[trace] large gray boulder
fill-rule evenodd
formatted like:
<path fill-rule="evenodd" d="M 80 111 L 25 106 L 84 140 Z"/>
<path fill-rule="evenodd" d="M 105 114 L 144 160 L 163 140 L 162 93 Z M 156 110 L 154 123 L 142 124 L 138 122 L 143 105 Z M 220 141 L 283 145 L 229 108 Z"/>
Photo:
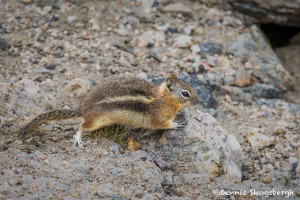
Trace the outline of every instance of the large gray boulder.
<path fill-rule="evenodd" d="M 240 165 L 243 158 L 242 150 L 239 143 L 236 138 L 221 127 L 214 117 L 207 113 L 203 113 L 198 107 L 193 107 L 185 111 L 189 122 L 183 131 L 173 131 L 165 132 L 162 139 L 160 141 L 163 145 L 159 145 L 154 141 L 147 141 L 147 145 L 143 146 L 149 151 L 153 151 L 154 148 L 155 152 L 161 155 L 171 161 L 173 169 L 181 169 L 177 166 L 184 166 L 187 168 L 192 169 L 202 176 L 220 176 L 224 177 L 232 182 L 237 183 L 241 181 L 241 174 Z"/>
<path fill-rule="evenodd" d="M 200 0 L 209 6 L 216 6 L 222 8 L 229 9 L 230 5 L 235 9 L 244 14 L 248 15 L 252 21 L 259 23 L 274 23 L 278 24 L 285 25 L 300 27 L 300 0 L 291 0 L 287 1 L 283 0 L 224 0 Z"/>

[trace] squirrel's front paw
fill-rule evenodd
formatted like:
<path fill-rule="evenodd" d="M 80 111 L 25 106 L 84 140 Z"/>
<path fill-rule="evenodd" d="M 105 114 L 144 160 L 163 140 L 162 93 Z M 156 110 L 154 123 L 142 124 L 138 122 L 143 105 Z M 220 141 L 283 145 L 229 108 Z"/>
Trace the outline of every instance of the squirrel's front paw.
<path fill-rule="evenodd" d="M 187 125 L 187 121 L 186 118 L 182 118 L 182 119 L 174 121 L 172 121 L 170 128 L 171 129 L 178 129 L 176 130 L 182 129 Z"/>

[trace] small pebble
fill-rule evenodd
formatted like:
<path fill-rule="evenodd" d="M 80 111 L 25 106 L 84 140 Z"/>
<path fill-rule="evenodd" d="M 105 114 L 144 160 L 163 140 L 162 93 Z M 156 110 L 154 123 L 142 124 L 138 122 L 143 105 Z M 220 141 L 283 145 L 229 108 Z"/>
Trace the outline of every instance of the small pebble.
<path fill-rule="evenodd" d="M 296 191 L 296 196 L 299 197 L 300 197 L 300 191 L 299 187 Z"/>
<path fill-rule="evenodd" d="M 42 160 L 45 160 L 47 158 L 46 155 L 45 156 L 44 154 L 40 156 L 41 161 Z"/>
<path fill-rule="evenodd" d="M 50 137 L 49 140 L 54 142 L 58 142 L 60 140 L 56 137 Z"/>
<path fill-rule="evenodd" d="M 248 70 L 253 69 L 253 67 L 251 63 L 250 62 L 246 62 L 245 64 L 245 68 Z"/>
<path fill-rule="evenodd" d="M 262 182 L 267 183 L 271 183 L 272 182 L 272 178 L 268 176 L 262 178 Z"/>
<path fill-rule="evenodd" d="M 67 22 L 70 23 L 76 22 L 78 19 L 78 17 L 76 16 L 68 16 L 67 18 Z"/>
<path fill-rule="evenodd" d="M 278 159 L 281 159 L 282 157 L 282 155 L 280 154 L 276 154 L 276 156 L 274 156 Z"/>
<path fill-rule="evenodd" d="M 280 168 L 280 164 L 277 160 L 277 163 L 276 161 L 274 165 L 278 170 Z"/>
<path fill-rule="evenodd" d="M 49 70 L 54 70 L 56 68 L 55 65 L 51 64 L 50 65 L 46 65 L 45 68 Z"/>
<path fill-rule="evenodd" d="M 290 156 L 289 152 L 284 152 L 283 155 L 284 158 L 289 158 Z"/>
<path fill-rule="evenodd" d="M 6 182 L 11 186 L 14 186 L 15 184 L 14 180 L 10 179 Z"/>
<path fill-rule="evenodd" d="M 216 177 L 214 175 L 210 175 L 209 177 L 210 181 L 215 181 Z"/>

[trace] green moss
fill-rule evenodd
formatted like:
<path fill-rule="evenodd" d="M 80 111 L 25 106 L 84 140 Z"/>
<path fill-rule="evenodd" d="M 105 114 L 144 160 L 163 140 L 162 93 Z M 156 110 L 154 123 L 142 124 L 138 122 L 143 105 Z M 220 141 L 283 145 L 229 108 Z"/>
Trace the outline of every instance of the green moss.
<path fill-rule="evenodd" d="M 124 126 L 118 125 L 114 125 L 110 126 L 104 127 L 103 128 L 93 131 L 92 131 L 90 135 L 91 139 L 96 140 L 101 140 L 102 138 L 106 138 L 112 141 L 121 145 L 123 145 L 125 140 L 127 137 L 128 133 L 125 128 Z"/>

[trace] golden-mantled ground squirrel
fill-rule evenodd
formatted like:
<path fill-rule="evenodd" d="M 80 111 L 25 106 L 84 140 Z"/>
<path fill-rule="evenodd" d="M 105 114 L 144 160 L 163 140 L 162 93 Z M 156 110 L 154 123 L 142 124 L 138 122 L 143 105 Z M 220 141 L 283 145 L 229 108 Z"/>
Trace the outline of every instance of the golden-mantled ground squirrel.
<path fill-rule="evenodd" d="M 179 80 L 175 74 L 172 74 L 162 83 L 158 86 L 152 84 L 141 78 L 131 77 L 110 78 L 105 80 L 98 86 L 91 90 L 81 103 L 78 109 L 74 110 L 55 110 L 39 115 L 20 131 L 19 136 L 23 137 L 36 129 L 42 124 L 49 121 L 80 117 L 84 118 L 80 129 L 75 136 L 74 144 L 83 147 L 82 136 L 82 131 L 90 131 L 114 124 L 126 125 L 135 128 L 140 128 L 153 130 L 168 129 L 176 129 L 183 128 L 186 123 L 185 119 L 180 121 L 174 120 L 177 113 L 180 109 L 191 105 L 195 105 L 198 101 L 198 97 L 192 87 Z"/>

